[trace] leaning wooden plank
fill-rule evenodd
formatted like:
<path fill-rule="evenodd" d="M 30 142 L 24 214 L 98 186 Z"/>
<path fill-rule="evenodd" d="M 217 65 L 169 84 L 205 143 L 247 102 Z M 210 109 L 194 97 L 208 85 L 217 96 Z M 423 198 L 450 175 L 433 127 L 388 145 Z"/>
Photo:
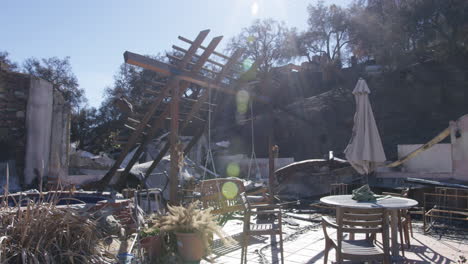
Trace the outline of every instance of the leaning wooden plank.
<path fill-rule="evenodd" d="M 218 56 L 227 60 L 230 60 L 231 58 L 221 53 L 215 51 L 212 53 Z M 183 41 L 187 43 L 191 44 L 194 43 L 190 40 L 184 37 L 180 36 L 178 38 Z M 208 49 L 206 47 L 202 46 L 200 46 L 200 48 L 204 49 Z"/>
<path fill-rule="evenodd" d="M 150 70 L 154 71 L 167 76 L 172 75 L 170 74 L 176 75 L 182 80 L 201 86 L 208 88 L 220 89 L 221 90 L 226 90 L 227 86 L 221 83 L 217 84 L 214 84 L 214 80 L 206 77 L 200 76 L 197 72 L 182 70 L 176 67 L 141 55 L 127 51 L 124 53 L 125 61 L 126 63 L 141 67 Z"/>
<path fill-rule="evenodd" d="M 181 125 L 181 130 L 185 129 L 192 117 L 196 115 L 200 109 L 202 105 L 209 96 L 206 90 L 198 99 L 195 103 L 192 109 L 188 115 L 185 122 Z M 223 80 L 224 74 L 230 70 L 230 69 L 242 55 L 244 50 L 240 49 L 241 50 L 236 50 L 230 60 L 226 64 L 221 71 L 217 77 L 214 83 L 219 83 Z M 152 163 L 148 169 L 145 174 L 145 179 L 148 177 L 170 148 L 170 143 L 167 143 L 163 149 L 160 152 L 157 157 Z M 196 143 L 192 141 L 200 139 L 194 136 L 188 146 L 192 147 Z M 187 152 L 190 150 L 186 148 L 183 152 Z"/>
<path fill-rule="evenodd" d="M 151 126 L 152 127 L 148 133 L 147 137 L 145 139 L 137 150 L 125 169 L 122 175 L 122 180 L 124 179 L 137 160 L 137 159 L 143 151 L 144 147 L 149 143 L 159 130 L 162 126 L 164 119 L 168 116 L 169 112 L 169 108 L 167 106 L 164 111 L 159 118 L 156 119 Z M 212 40 L 208 46 L 200 57 L 196 64 L 192 69 L 192 73 L 195 73 L 201 69 L 206 61 L 217 46 L 223 37 L 219 36 L 212 39 Z M 182 95 L 189 86 L 189 83 L 183 81 L 180 85 L 180 93 L 177 98 L 181 97 Z M 180 82 L 180 74 L 175 77 L 171 78 L 170 82 Z M 186 56 L 192 56 L 187 53 Z"/>
<path fill-rule="evenodd" d="M 178 193 L 177 189 L 179 182 L 178 176 L 180 171 L 180 163 L 179 158 L 181 154 L 178 150 L 179 139 L 178 135 L 179 131 L 179 121 L 178 123 L 179 116 L 179 96 L 173 96 L 170 107 L 171 122 L 170 129 L 170 139 L 171 149 L 170 156 L 171 154 L 169 177 L 170 201 L 172 205 L 176 205 L 178 200 Z M 180 93 L 179 88 L 180 83 L 179 83 L 173 87 L 172 94 L 175 95 Z"/>
<path fill-rule="evenodd" d="M 415 178 L 411 178 L 409 177 L 404 180 L 407 182 L 422 184 L 427 185 L 442 186 L 446 187 L 459 188 L 468 189 L 468 186 L 466 185 L 450 183 L 447 183 L 438 181 Z"/>
<path fill-rule="evenodd" d="M 243 50 L 236 50 L 230 60 L 226 64 L 221 71 L 215 80 L 215 84 L 220 83 L 223 79 L 225 73 L 229 71 L 236 61 L 242 56 Z M 182 132 L 186 127 L 188 123 L 196 114 L 200 109 L 202 105 L 206 100 L 209 94 L 205 91 L 204 95 L 200 96 L 194 105 L 192 109 L 186 118 L 186 121 L 182 124 L 181 128 Z M 147 171 L 146 169 L 145 179 L 149 177 L 154 169 L 166 154 L 170 147 L 170 142 L 168 142 L 161 151 L 156 158 L 151 164 Z M 204 58 L 207 59 L 209 58 L 202 55 L 200 59 Z M 204 51 L 211 50 L 210 47 Z M 193 141 L 190 145 L 194 145 Z"/>
<path fill-rule="evenodd" d="M 120 167 L 125 157 L 136 144 L 141 134 L 154 113 L 160 104 L 171 88 L 168 84 L 163 90 L 163 94 L 154 102 L 146 113 L 144 117 L 135 130 L 131 135 L 119 156 L 116 160 L 113 165 L 102 179 L 95 185 L 99 189 L 103 189 L 110 181 Z"/>
<path fill-rule="evenodd" d="M 219 62 L 208 59 L 207 62 L 211 63 L 212 64 L 216 65 L 220 67 L 224 67 L 224 64 L 220 63 Z M 175 45 L 173 45 L 172 48 L 178 51 L 185 53 L 188 51 L 184 49 Z M 200 56 L 196 54 L 193 56 L 199 58 Z"/>
<path fill-rule="evenodd" d="M 396 167 L 409 160 L 416 156 L 420 153 L 430 148 L 434 145 L 446 138 L 446 137 L 450 135 L 450 127 L 448 127 L 434 138 L 430 141 L 419 148 L 400 159 L 399 160 L 385 166 L 386 167 Z"/>
<path fill-rule="evenodd" d="M 103 189 L 110 181 L 125 158 L 125 157 L 129 152 L 135 145 L 139 136 L 163 99 L 172 88 L 176 81 L 178 82 L 179 80 L 173 80 L 173 82 L 169 82 L 164 89 L 164 94 L 159 97 L 150 107 L 149 111 L 145 115 L 141 122 L 138 126 L 136 131 L 131 135 L 128 142 L 111 168 L 106 174 L 98 183 L 96 186 L 99 189 Z M 210 30 L 205 30 L 200 32 L 195 40 L 192 44 L 188 51 L 185 55 L 184 58 L 178 65 L 182 70 L 188 61 L 192 58 L 193 54 L 195 54 L 198 48 L 206 37 Z M 129 55 L 126 51 L 124 54 L 124 58 L 126 63 Z M 156 60 L 152 60 L 153 63 L 160 63 Z M 139 56 L 141 60 L 142 55 L 134 54 Z M 140 150 L 142 147 L 140 144 Z"/>
<path fill-rule="evenodd" d="M 214 82 L 216 84 L 221 83 L 225 75 L 230 69 L 237 61 L 241 57 L 244 50 L 240 49 L 236 50 L 231 58 L 226 64 L 226 65 L 220 72 L 216 78 Z M 198 100 L 193 107 L 187 119 L 188 120 L 190 120 L 190 117 L 196 114 L 200 110 L 201 106 L 208 98 L 209 93 L 206 89 L 202 94 L 198 99 Z M 182 125 L 182 130 L 186 127 L 188 123 L 186 123 Z"/>

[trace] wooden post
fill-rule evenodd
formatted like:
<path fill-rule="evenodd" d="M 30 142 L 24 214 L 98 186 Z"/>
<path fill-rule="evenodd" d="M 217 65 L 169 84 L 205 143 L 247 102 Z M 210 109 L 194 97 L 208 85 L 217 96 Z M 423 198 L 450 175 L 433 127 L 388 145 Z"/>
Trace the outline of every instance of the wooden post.
<path fill-rule="evenodd" d="M 172 96 L 170 106 L 171 119 L 170 142 L 170 177 L 169 176 L 170 184 L 170 203 L 174 205 L 178 203 L 178 195 L 179 173 L 180 168 L 179 165 L 178 140 L 179 118 L 179 96 L 180 81 L 177 81 L 172 90 Z"/>
<path fill-rule="evenodd" d="M 273 140 L 271 133 L 268 138 L 269 156 L 269 182 L 268 180 L 270 198 L 272 199 L 274 194 L 274 188 L 275 178 L 274 174 L 275 160 Z"/>
<path fill-rule="evenodd" d="M 274 194 L 275 178 L 274 172 L 275 170 L 275 150 L 276 148 L 274 142 L 274 119 L 273 115 L 274 111 L 273 106 L 271 86 L 272 87 L 271 75 L 268 75 L 267 82 L 269 90 L 266 93 L 270 96 L 270 101 L 268 107 L 268 125 L 269 133 L 268 137 L 269 159 L 269 187 L 270 199 L 273 199 Z"/>

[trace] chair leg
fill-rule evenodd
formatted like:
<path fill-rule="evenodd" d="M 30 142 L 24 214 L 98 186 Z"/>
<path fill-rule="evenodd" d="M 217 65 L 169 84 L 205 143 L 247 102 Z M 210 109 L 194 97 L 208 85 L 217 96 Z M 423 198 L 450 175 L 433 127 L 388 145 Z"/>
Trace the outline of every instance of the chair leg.
<path fill-rule="evenodd" d="M 325 244 L 324 257 L 324 264 L 327 264 L 328 260 L 328 257 L 329 251 L 331 247 L 330 242 L 327 240 L 325 240 Z"/>
<path fill-rule="evenodd" d="M 246 258 L 247 252 L 247 245 L 248 247 L 247 236 L 245 235 L 243 235 L 242 244 L 241 262 L 241 264 L 247 263 L 247 256 Z"/>
<path fill-rule="evenodd" d="M 338 248 L 335 248 L 336 254 L 336 260 L 335 262 L 339 264 L 343 263 L 342 262 L 341 254 L 340 253 Z"/>
<path fill-rule="evenodd" d="M 410 247 L 410 241 L 409 228 L 409 224 L 407 221 L 404 227 L 403 225 L 405 240 L 408 247 L 409 249 Z"/>
<path fill-rule="evenodd" d="M 279 235 L 280 237 L 280 248 L 281 252 L 280 250 L 281 258 L 281 263 L 284 264 L 284 253 L 283 242 L 283 238 L 282 233 L 281 231 Z"/>
<path fill-rule="evenodd" d="M 413 230 L 411 217 L 412 216 L 408 215 L 407 219 L 410 231 L 411 237 L 414 238 L 413 234 Z"/>
<path fill-rule="evenodd" d="M 402 255 L 405 256 L 404 247 L 405 242 L 403 236 L 403 230 L 402 226 L 400 210 L 398 213 L 398 228 L 400 239 L 400 244 Z M 405 234 L 406 236 L 406 233 Z"/>
<path fill-rule="evenodd" d="M 244 262 L 244 255 L 245 251 L 244 253 L 245 249 L 243 244 L 242 246 L 241 255 L 241 264 L 245 263 Z"/>

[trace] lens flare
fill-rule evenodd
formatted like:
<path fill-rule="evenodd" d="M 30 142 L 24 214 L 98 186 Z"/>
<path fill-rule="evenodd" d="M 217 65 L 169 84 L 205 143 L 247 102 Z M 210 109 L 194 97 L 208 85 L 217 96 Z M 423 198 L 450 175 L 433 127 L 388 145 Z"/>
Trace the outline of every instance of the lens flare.
<path fill-rule="evenodd" d="M 240 90 L 236 95 L 237 111 L 237 112 L 241 114 L 245 114 L 246 113 L 248 109 L 248 105 L 250 96 L 248 92 L 244 90 Z"/>
<path fill-rule="evenodd" d="M 254 16 L 256 16 L 258 13 L 259 6 L 257 2 L 254 2 L 251 7 L 251 14 Z"/>
<path fill-rule="evenodd" d="M 240 173 L 240 168 L 238 164 L 236 163 L 229 163 L 226 169 L 227 175 L 230 177 L 238 177 Z"/>
<path fill-rule="evenodd" d="M 253 61 L 250 59 L 249 58 L 245 59 L 242 63 L 242 66 L 244 70 L 245 71 L 249 70 L 252 66 L 253 65 Z"/>
<path fill-rule="evenodd" d="M 225 183 L 224 183 L 221 190 L 223 195 L 226 199 L 231 199 L 235 198 L 238 194 L 239 193 L 239 189 L 237 185 L 235 183 L 231 182 L 227 182 Z"/>
<path fill-rule="evenodd" d="M 250 36 L 248 37 L 247 38 L 247 42 L 251 43 L 255 41 L 255 37 L 254 36 Z"/>

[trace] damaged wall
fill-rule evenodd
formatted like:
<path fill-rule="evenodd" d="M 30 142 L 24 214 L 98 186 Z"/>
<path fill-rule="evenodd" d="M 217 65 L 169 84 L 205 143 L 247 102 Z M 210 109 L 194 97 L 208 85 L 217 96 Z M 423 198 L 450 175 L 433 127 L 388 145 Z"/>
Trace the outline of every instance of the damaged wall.
<path fill-rule="evenodd" d="M 8 161 L 10 169 L 10 182 L 27 185 L 33 183 L 35 178 L 34 169 L 37 168 L 40 172 L 44 165 L 44 175 L 59 175 L 65 173 L 68 162 L 68 154 L 70 119 L 70 112 L 60 92 L 49 83 L 43 80 L 25 74 L 7 71 L 0 69 L 0 162 L 3 168 Z M 5 176 L 5 170 L 0 170 L 0 183 L 4 184 Z"/>
<path fill-rule="evenodd" d="M 48 177 L 49 182 L 64 177 L 68 175 L 69 158 L 70 148 L 70 128 L 71 124 L 70 113 L 70 108 L 62 95 L 58 90 L 54 90 L 53 97 L 52 124 L 50 148 L 49 165 L 49 172 Z"/>
<path fill-rule="evenodd" d="M 0 69 L 0 156 L 0 184 L 5 184 L 5 177 L 6 165 L 8 162 L 10 174 L 10 190 L 14 190 L 18 189 L 23 175 L 24 165 L 25 146 L 26 142 L 25 137 L 26 133 L 25 122 L 25 116 L 28 92 L 30 84 L 30 80 L 29 76 L 21 73 L 16 73 L 4 71 Z"/>
<path fill-rule="evenodd" d="M 32 183 L 35 177 L 34 169 L 38 169 L 42 173 L 48 172 L 49 163 L 51 132 L 53 100 L 53 87 L 49 82 L 39 79 L 31 78 L 29 93 L 26 112 L 26 152 L 25 159 L 24 184 L 29 185 Z"/>

